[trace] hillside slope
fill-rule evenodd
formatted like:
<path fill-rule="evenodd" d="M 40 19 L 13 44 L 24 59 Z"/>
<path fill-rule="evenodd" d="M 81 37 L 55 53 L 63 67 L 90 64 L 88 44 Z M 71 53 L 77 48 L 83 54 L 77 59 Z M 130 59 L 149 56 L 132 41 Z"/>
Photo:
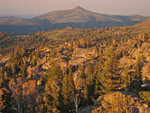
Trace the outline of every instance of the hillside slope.
<path fill-rule="evenodd" d="M 117 15 L 111 15 L 95 13 L 87 10 L 81 7 L 76 7 L 76 8 L 68 10 L 62 10 L 49 12 L 45 14 L 35 17 L 31 19 L 20 18 L 12 17 L 0 17 L 0 32 L 6 32 L 25 33 L 43 31 L 58 29 L 64 28 L 68 26 L 70 26 L 74 28 L 98 28 L 107 27 L 122 26 L 126 26 L 133 25 L 140 22 L 141 22 L 148 18 L 138 15 L 129 15 L 125 16 Z"/>
<path fill-rule="evenodd" d="M 0 17 L 0 24 L 11 25 L 39 25 L 40 23 L 39 22 L 32 19 L 19 18 L 13 17 Z"/>
<path fill-rule="evenodd" d="M 143 22 L 137 24 L 133 27 L 137 28 L 144 29 L 142 28 L 147 29 L 148 28 L 149 30 L 150 26 L 150 18 L 149 18 Z"/>
<path fill-rule="evenodd" d="M 69 10 L 63 10 L 50 12 L 43 15 L 41 15 L 37 17 L 35 17 L 35 19 L 40 20 L 48 20 L 49 22 L 54 24 L 55 23 L 67 23 L 71 22 L 73 23 L 88 22 L 103 21 L 112 21 L 121 22 L 121 20 L 120 20 L 108 15 L 100 14 L 92 12 L 89 11 L 80 7 L 76 7 L 76 8 Z"/>

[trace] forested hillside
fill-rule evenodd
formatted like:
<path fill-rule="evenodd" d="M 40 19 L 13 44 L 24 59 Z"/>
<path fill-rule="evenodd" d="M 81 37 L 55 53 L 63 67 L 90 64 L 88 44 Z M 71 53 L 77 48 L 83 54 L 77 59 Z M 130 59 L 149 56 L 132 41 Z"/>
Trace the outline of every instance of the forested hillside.
<path fill-rule="evenodd" d="M 96 29 L 80 29 L 68 27 L 64 29 L 60 29 L 49 31 L 43 31 L 27 35 L 29 36 L 17 36 L 16 34 L 0 33 L 0 112 L 7 113 L 57 113 L 116 113 L 148 113 L 150 110 L 150 27 L 143 29 L 142 27 L 150 22 L 149 20 L 134 26 L 122 27 L 108 27 Z"/>

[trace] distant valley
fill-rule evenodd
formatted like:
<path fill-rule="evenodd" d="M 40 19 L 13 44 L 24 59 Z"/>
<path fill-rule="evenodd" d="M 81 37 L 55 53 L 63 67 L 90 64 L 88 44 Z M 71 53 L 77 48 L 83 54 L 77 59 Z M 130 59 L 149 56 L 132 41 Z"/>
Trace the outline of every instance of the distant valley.
<path fill-rule="evenodd" d="M 68 10 L 62 10 L 49 12 L 45 14 L 41 15 L 38 16 L 31 19 L 22 18 L 10 17 L 0 17 L 0 32 L 4 32 L 25 34 L 33 32 L 44 31 L 57 29 L 61 29 L 66 27 L 69 26 L 73 28 L 88 28 L 86 29 L 93 28 L 109 27 L 120 26 L 127 26 L 136 24 L 145 20 L 148 18 L 140 15 L 130 15 L 126 16 L 116 15 L 111 15 L 95 13 L 87 10 L 81 7 L 76 7 L 76 8 Z"/>

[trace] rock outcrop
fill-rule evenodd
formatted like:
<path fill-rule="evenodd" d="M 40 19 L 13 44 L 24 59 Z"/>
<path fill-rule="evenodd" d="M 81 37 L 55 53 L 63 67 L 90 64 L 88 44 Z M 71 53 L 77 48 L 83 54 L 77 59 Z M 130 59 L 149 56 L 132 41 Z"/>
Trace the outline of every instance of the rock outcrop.
<path fill-rule="evenodd" d="M 81 109 L 79 113 L 150 113 L 150 108 L 147 103 L 146 103 L 142 100 L 135 94 L 130 92 L 115 92 L 107 94 L 106 94 L 102 96 L 99 97 L 95 102 L 93 106 L 88 106 Z"/>

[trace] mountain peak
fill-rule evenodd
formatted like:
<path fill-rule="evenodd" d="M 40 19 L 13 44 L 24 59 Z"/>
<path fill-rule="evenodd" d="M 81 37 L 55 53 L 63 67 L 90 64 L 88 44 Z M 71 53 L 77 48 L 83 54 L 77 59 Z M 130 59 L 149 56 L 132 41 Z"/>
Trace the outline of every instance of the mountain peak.
<path fill-rule="evenodd" d="M 78 6 L 73 9 L 75 10 L 86 10 L 80 6 Z"/>

